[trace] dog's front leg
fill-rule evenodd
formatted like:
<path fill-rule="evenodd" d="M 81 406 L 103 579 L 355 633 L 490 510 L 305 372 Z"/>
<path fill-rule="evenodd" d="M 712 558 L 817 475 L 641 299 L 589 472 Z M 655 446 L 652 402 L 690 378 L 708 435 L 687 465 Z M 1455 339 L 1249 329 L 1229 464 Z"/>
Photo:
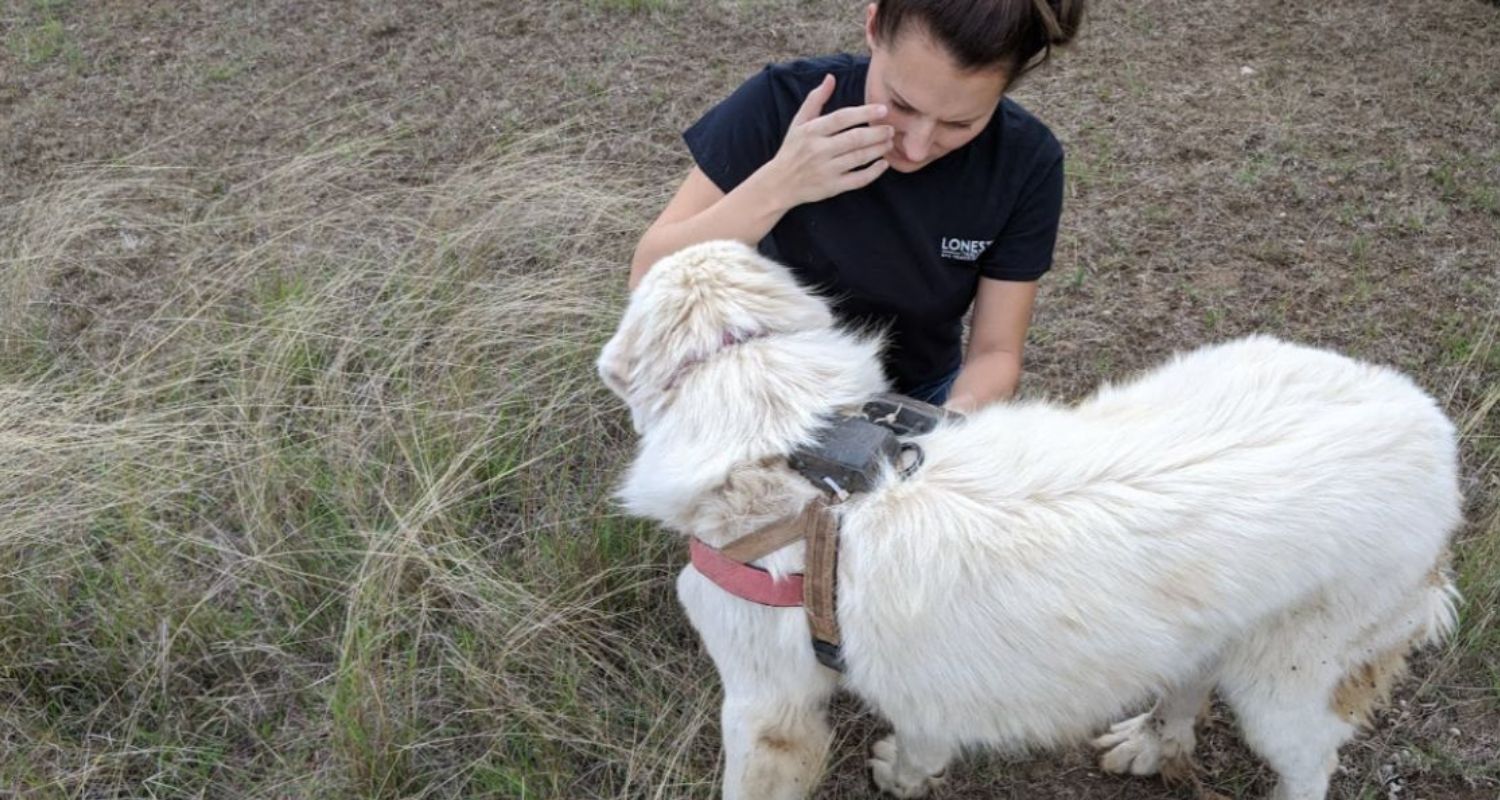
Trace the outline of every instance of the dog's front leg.
<path fill-rule="evenodd" d="M 798 703 L 778 702 L 763 694 L 726 697 L 722 715 L 725 752 L 724 800 L 802 800 L 809 796 L 821 775 L 831 736 L 822 701 L 811 707 Z"/>
<path fill-rule="evenodd" d="M 899 729 L 878 742 L 872 747 L 872 757 L 869 761 L 872 777 L 878 788 L 898 798 L 922 798 L 943 780 L 946 767 L 953 754 L 952 747 L 945 741 Z"/>
<path fill-rule="evenodd" d="M 679 597 L 720 674 L 725 697 L 721 717 L 725 757 L 724 800 L 800 800 L 808 796 L 821 775 L 832 734 L 826 719 L 826 705 L 837 685 L 837 675 L 816 662 L 805 615 L 801 609 L 764 607 L 732 596 L 689 567 L 678 580 Z"/>

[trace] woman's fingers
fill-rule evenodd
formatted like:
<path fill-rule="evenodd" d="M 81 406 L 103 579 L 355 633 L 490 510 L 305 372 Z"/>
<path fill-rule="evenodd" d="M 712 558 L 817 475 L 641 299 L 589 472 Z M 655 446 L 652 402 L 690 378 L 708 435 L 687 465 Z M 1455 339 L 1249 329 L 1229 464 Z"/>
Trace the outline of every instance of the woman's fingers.
<path fill-rule="evenodd" d="M 831 136 L 847 129 L 872 123 L 884 118 L 887 112 L 887 107 L 881 104 L 870 104 L 866 105 L 846 107 L 812 119 L 804 125 L 804 130 L 809 133 L 824 136 Z M 820 109 L 826 98 L 818 104 Z"/>
<path fill-rule="evenodd" d="M 839 193 L 862 188 L 872 182 L 883 174 L 889 166 L 889 162 L 883 159 L 873 161 L 867 166 L 844 173 L 839 179 Z"/>
<path fill-rule="evenodd" d="M 785 187 L 796 204 L 816 201 L 868 184 L 883 172 L 886 165 L 879 158 L 889 150 L 894 133 L 892 126 L 871 124 L 887 116 L 888 108 L 878 103 L 839 109 L 827 114 L 820 113 L 835 89 L 835 79 L 829 74 L 807 96 L 794 116 L 777 155 L 767 167 L 773 185 Z"/>
<path fill-rule="evenodd" d="M 867 164 L 886 155 L 890 151 L 891 145 L 890 139 L 885 139 L 879 142 L 849 151 L 832 160 L 831 165 L 838 173 L 844 173 Z"/>
<path fill-rule="evenodd" d="M 832 93 L 835 85 L 835 78 L 830 74 L 825 76 L 822 82 L 809 93 L 790 122 L 793 127 L 815 120 L 821 115 L 822 109 Z"/>
<path fill-rule="evenodd" d="M 891 126 L 872 126 L 850 129 L 828 139 L 827 151 L 831 156 L 836 158 L 850 152 L 872 146 L 888 143 L 893 139 L 894 131 Z"/>

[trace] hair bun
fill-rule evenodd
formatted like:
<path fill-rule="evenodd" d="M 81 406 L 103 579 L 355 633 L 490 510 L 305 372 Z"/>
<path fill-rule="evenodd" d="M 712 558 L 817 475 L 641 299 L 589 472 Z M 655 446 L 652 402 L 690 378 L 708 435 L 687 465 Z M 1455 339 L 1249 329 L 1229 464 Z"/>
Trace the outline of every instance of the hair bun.
<path fill-rule="evenodd" d="M 1048 46 L 1063 46 L 1071 42 L 1077 35 L 1081 23 L 1083 4 L 1082 0 L 1033 0 L 1033 6 L 1046 37 Z"/>

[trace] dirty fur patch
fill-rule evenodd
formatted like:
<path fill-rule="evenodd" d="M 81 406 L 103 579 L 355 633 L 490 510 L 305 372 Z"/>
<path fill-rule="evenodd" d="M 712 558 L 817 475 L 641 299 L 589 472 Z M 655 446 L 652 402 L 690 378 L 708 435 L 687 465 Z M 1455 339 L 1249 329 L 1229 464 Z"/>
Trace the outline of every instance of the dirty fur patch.
<path fill-rule="evenodd" d="M 1335 688 L 1331 700 L 1331 709 L 1342 718 L 1358 726 L 1369 727 L 1374 709 L 1388 701 L 1392 686 L 1407 670 L 1406 656 L 1410 649 L 1407 644 L 1384 652 L 1349 671 Z"/>

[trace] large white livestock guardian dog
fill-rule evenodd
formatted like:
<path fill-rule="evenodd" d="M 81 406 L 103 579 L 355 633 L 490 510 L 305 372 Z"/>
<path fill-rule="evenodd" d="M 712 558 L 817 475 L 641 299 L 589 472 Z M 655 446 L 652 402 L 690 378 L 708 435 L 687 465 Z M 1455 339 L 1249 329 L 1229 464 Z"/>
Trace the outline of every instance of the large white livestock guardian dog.
<path fill-rule="evenodd" d="M 926 460 L 906 478 L 891 468 L 876 488 L 838 504 L 837 615 L 847 670 L 842 676 L 815 660 L 802 610 L 758 605 L 726 592 L 690 565 L 677 580 L 679 597 L 721 675 L 727 799 L 804 798 L 819 778 L 830 737 L 824 705 L 841 682 L 891 721 L 895 733 L 875 745 L 870 763 L 878 787 L 901 798 L 923 796 L 962 746 L 1029 748 L 1079 740 L 1156 697 L 1152 710 L 1114 725 L 1096 743 L 1110 772 L 1185 776 L 1191 768 L 1195 718 L 1215 689 L 1234 710 L 1247 742 L 1277 772 L 1276 799 L 1323 799 L 1338 751 L 1389 687 L 1412 646 L 1437 639 L 1453 626 L 1455 592 L 1444 572 L 1445 547 L 1460 518 L 1454 429 L 1432 400 L 1403 375 L 1326 352 L 1256 337 L 1190 352 L 1127 383 L 1104 388 L 1074 408 L 1035 402 L 996 405 L 917 438 Z M 642 281 L 598 363 L 602 378 L 629 406 L 641 443 L 619 493 L 629 510 L 717 548 L 802 510 L 820 491 L 786 464 L 789 452 L 814 440 L 834 413 L 887 388 L 877 361 L 878 342 L 837 328 L 824 301 L 799 287 L 787 271 L 741 244 L 719 242 L 691 247 L 658 263 Z M 805 547 L 798 542 L 758 562 L 776 577 L 801 571 Z"/>

